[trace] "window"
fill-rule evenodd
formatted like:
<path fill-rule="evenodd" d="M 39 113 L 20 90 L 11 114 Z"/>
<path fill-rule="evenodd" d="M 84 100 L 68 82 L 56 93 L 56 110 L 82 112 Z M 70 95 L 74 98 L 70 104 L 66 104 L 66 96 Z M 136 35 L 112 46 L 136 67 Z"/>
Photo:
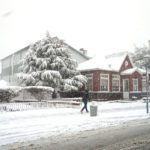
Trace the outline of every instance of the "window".
<path fill-rule="evenodd" d="M 138 79 L 133 79 L 133 91 L 138 91 Z"/>
<path fill-rule="evenodd" d="M 107 74 L 101 74 L 100 77 L 100 90 L 103 91 L 109 91 L 109 75 Z"/>
<path fill-rule="evenodd" d="M 14 55 L 13 56 L 13 61 L 14 65 L 16 65 L 20 63 L 20 60 L 21 62 L 23 58 L 20 57 L 20 55 L 22 54 L 18 53 Z"/>
<path fill-rule="evenodd" d="M 112 75 L 112 90 L 113 92 L 117 92 L 120 91 L 120 76 L 118 75 Z"/>
<path fill-rule="evenodd" d="M 142 91 L 145 92 L 146 92 L 146 79 L 145 75 L 142 79 Z"/>
<path fill-rule="evenodd" d="M 125 69 L 128 65 L 128 61 L 125 61 Z"/>
<path fill-rule="evenodd" d="M 93 91 L 93 74 L 86 74 L 86 76 L 88 80 L 86 86 L 89 91 Z"/>
<path fill-rule="evenodd" d="M 7 68 L 11 66 L 10 63 L 11 58 L 9 57 L 3 60 L 2 61 L 2 69 L 3 69 Z"/>

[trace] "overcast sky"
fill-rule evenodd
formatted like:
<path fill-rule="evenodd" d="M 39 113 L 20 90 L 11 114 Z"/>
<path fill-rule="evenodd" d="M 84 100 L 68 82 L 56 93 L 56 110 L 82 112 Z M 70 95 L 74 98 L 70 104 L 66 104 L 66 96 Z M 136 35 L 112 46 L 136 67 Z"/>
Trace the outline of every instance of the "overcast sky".
<path fill-rule="evenodd" d="M 1 53 L 0 55 L 0 59 L 20 49 L 37 40 L 42 39 L 45 35 L 46 31 L 49 31 L 51 36 L 57 36 L 76 49 L 83 48 L 87 49 L 89 53 L 93 55 L 98 53 L 104 55 L 116 52 L 127 51 L 134 51 L 134 45 L 140 46 L 144 45 L 148 45 L 148 40 L 150 40 L 150 0 L 0 0 L 0 49 Z"/>

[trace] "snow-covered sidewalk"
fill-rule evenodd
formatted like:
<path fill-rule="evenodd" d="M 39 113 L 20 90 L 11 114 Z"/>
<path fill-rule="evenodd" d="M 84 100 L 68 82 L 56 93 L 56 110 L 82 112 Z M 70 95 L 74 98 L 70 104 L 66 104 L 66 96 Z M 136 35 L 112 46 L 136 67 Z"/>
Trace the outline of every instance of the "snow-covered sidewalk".
<path fill-rule="evenodd" d="M 135 102 L 128 102 L 124 103 L 118 102 L 96 102 L 96 105 L 98 105 L 98 115 L 95 117 L 90 117 L 90 113 L 85 113 L 81 114 L 80 109 L 74 108 L 53 108 L 34 110 L 23 111 L 13 112 L 0 112 L 0 145 L 3 145 L 16 142 L 22 142 L 30 140 L 34 140 L 38 138 L 56 136 L 67 136 L 78 133 L 81 131 L 89 130 L 111 126 L 117 125 L 123 123 L 123 122 L 137 119 L 141 119 L 149 117 L 146 113 L 146 104 L 141 101 Z"/>

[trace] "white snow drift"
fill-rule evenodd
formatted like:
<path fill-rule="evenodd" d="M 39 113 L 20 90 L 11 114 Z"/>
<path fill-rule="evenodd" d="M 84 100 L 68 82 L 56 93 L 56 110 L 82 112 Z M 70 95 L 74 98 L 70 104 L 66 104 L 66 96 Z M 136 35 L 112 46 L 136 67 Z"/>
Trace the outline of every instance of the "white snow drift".
<path fill-rule="evenodd" d="M 39 138 L 45 137 L 62 136 L 60 135 L 67 136 L 73 134 L 79 133 L 81 131 L 107 127 L 117 125 L 122 123 L 126 121 L 138 119 L 147 118 L 148 116 L 146 113 L 145 104 L 142 100 L 138 102 L 131 102 L 127 103 L 115 102 L 102 102 L 96 103 L 98 106 L 98 116 L 94 117 L 90 117 L 90 113 L 85 113 L 81 114 L 79 108 L 52 108 L 36 110 L 21 111 L 15 112 L 0 112 L 0 145 L 3 145 L 16 142 L 22 142 Z"/>

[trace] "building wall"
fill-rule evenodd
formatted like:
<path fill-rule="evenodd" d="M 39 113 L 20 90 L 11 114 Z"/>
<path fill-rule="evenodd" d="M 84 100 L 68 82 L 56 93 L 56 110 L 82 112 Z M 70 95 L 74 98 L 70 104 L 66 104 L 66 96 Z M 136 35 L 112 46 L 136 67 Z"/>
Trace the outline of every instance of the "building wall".
<path fill-rule="evenodd" d="M 142 90 L 142 77 L 143 75 L 138 72 L 137 71 L 130 75 L 120 75 L 120 91 L 118 92 L 112 92 L 112 75 L 119 75 L 119 73 L 117 72 L 101 70 L 95 70 L 91 71 L 85 71 L 81 73 L 84 75 L 89 74 L 93 74 L 93 91 L 91 91 L 91 96 L 93 99 L 106 100 L 122 99 L 123 97 L 123 79 L 129 79 L 129 98 L 132 99 L 134 98 L 132 97 L 136 97 L 140 99 L 144 94 L 144 92 Z M 109 90 L 108 92 L 104 92 L 100 91 L 100 74 L 109 74 Z M 138 79 L 138 91 L 133 91 L 133 79 Z M 132 68 L 132 64 L 129 63 L 128 68 Z M 124 67 L 122 67 L 122 70 L 127 69 Z M 124 66 L 124 63 L 123 64 Z M 150 79 L 149 80 L 150 82 Z"/>
<path fill-rule="evenodd" d="M 93 70 L 95 71 L 90 71 L 80 72 L 84 75 L 88 74 L 92 74 L 93 76 L 93 91 L 100 91 L 100 74 L 99 70 Z"/>
<path fill-rule="evenodd" d="M 121 87 L 121 91 L 123 91 L 123 84 L 122 86 L 123 82 L 123 79 L 129 79 L 129 86 L 130 84 L 129 88 L 130 92 L 133 92 L 133 79 L 138 79 L 138 91 L 142 92 L 142 75 L 137 72 L 135 72 L 131 75 L 122 75 L 121 78 L 121 84 L 122 82 Z"/>
<path fill-rule="evenodd" d="M 12 60 L 12 56 L 10 56 L 6 58 L 2 61 L 2 72 L 1 76 L 3 80 L 5 80 L 9 82 L 11 81 L 11 77 L 12 71 L 11 66 Z"/>
<path fill-rule="evenodd" d="M 128 69 L 133 68 L 132 63 L 131 63 L 129 58 L 127 55 L 122 64 L 119 72 L 111 71 L 99 70 L 87 71 L 83 71 L 82 74 L 93 74 L 93 91 L 100 91 L 100 74 L 109 74 L 109 92 L 112 92 L 112 75 L 120 75 L 121 72 Z M 124 91 L 123 90 L 122 85 L 123 87 L 122 82 L 123 78 L 120 77 L 120 92 Z M 128 77 L 124 76 L 125 78 L 133 78 L 128 76 L 126 76 Z M 139 80 L 139 84 L 141 82 L 140 78 Z M 136 77 L 136 74 L 132 75 Z M 130 80 L 130 86 L 131 84 L 131 79 Z M 130 89 L 132 88 L 131 86 Z M 127 63 L 129 64 L 126 64 Z"/>
<path fill-rule="evenodd" d="M 108 100 L 123 99 L 123 79 L 129 79 L 129 98 L 132 99 L 134 97 L 141 98 L 144 93 L 142 91 L 142 75 L 137 72 L 136 72 L 131 75 L 121 75 L 120 78 L 120 91 L 118 92 L 113 92 L 112 89 L 112 75 L 119 75 L 119 73 L 110 71 L 98 70 L 93 70 L 95 71 L 90 71 L 82 72 L 83 75 L 89 74 L 93 74 L 93 91 L 91 91 L 91 97 L 92 99 L 103 100 Z M 104 92 L 100 91 L 100 74 L 109 74 L 109 90 L 108 92 Z M 133 79 L 138 79 L 138 91 L 133 91 Z"/>
<path fill-rule="evenodd" d="M 13 85 L 16 85 L 17 83 L 17 79 L 16 74 L 20 72 L 20 68 L 23 58 L 27 52 L 29 48 L 29 46 L 28 46 L 24 48 L 11 55 L 10 55 L 7 57 L 1 60 L 2 66 L 2 68 L 1 79 L 6 81 Z M 79 52 L 73 48 L 69 46 L 70 51 L 72 55 L 72 58 L 76 59 L 78 63 L 84 62 L 85 61 L 89 59 L 89 58 L 83 55 Z"/>
<path fill-rule="evenodd" d="M 131 84 L 130 87 L 131 85 L 130 90 L 131 91 L 133 91 L 133 84 L 132 79 L 138 79 L 138 91 L 142 91 L 142 77 L 138 72 L 134 72 L 131 76 L 130 78 L 131 82 L 130 80 Z"/>
<path fill-rule="evenodd" d="M 19 68 L 21 65 L 22 60 L 26 53 L 29 47 L 25 47 L 25 48 L 11 55 L 10 55 L 7 57 L 1 60 L 2 64 L 2 70 L 1 79 L 11 83 L 12 85 L 16 84 L 16 73 L 20 72 L 19 71 Z"/>
<path fill-rule="evenodd" d="M 99 70 L 96 70 L 92 71 L 88 71 L 80 72 L 84 75 L 89 74 L 93 74 L 93 91 L 100 91 L 100 74 L 108 74 L 109 76 L 109 92 L 112 92 L 112 75 L 119 75 L 119 73 L 112 71 Z"/>
<path fill-rule="evenodd" d="M 71 53 L 71 57 L 76 60 L 77 60 L 78 64 L 79 64 L 86 61 L 87 59 L 87 58 L 82 56 L 82 55 L 77 52 L 72 50 Z"/>
<path fill-rule="evenodd" d="M 129 56 L 126 56 L 125 60 L 123 62 L 119 71 L 119 73 L 120 73 L 125 70 L 132 68 L 133 68 L 132 64 L 129 58 Z M 126 62 L 128 62 L 128 65 L 126 65 Z"/>

